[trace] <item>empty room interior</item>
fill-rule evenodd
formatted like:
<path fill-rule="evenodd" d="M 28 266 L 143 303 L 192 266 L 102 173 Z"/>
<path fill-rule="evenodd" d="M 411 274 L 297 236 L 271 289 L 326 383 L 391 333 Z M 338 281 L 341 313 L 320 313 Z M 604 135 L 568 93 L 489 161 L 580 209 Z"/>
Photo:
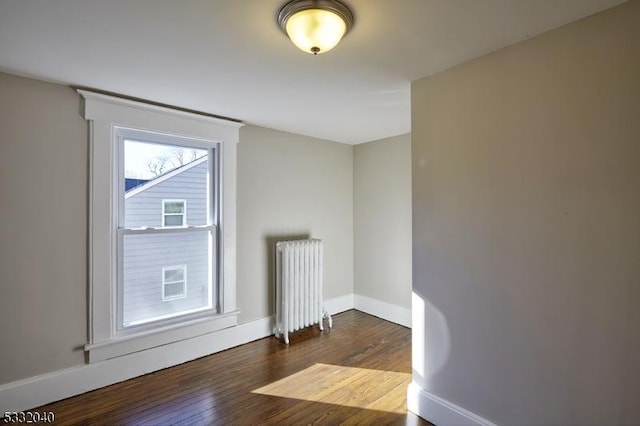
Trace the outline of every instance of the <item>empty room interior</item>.
<path fill-rule="evenodd" d="M 0 414 L 4 423 L 109 424 L 289 424 L 578 425 L 640 425 L 640 0 L 196 0 L 172 1 L 0 0 L 0 271 Z"/>

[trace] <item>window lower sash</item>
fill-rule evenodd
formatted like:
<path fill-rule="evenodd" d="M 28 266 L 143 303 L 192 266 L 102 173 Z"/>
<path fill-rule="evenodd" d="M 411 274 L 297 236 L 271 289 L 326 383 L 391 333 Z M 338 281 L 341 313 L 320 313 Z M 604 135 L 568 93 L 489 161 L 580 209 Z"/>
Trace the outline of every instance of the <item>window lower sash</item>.
<path fill-rule="evenodd" d="M 131 335 L 137 335 L 146 331 L 203 318 L 211 318 L 219 313 L 219 271 L 216 266 L 217 244 L 216 226 L 194 226 L 182 228 L 170 228 L 118 229 L 117 236 L 118 257 L 117 278 L 113 300 L 116 312 L 112 329 L 112 337 L 116 338 Z M 164 269 L 178 264 L 188 270 L 190 292 L 185 286 L 185 297 L 177 299 L 164 299 Z"/>

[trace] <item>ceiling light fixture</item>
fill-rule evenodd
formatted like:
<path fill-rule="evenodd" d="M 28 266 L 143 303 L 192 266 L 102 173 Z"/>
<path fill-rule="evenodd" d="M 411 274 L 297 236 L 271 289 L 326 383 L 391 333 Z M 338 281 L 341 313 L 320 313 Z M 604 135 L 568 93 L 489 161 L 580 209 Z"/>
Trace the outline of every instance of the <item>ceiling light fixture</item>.
<path fill-rule="evenodd" d="M 343 37 L 351 28 L 354 22 L 354 16 L 352 12 L 345 4 L 338 0 L 291 0 L 282 6 L 278 13 L 277 20 L 280 27 L 296 46 L 304 51 L 315 55 L 327 52 L 336 46 Z"/>

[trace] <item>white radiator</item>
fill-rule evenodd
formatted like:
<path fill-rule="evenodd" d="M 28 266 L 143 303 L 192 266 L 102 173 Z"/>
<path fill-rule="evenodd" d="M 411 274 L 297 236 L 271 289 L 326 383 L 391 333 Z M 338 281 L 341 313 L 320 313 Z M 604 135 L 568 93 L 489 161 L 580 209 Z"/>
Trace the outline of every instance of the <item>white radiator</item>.
<path fill-rule="evenodd" d="M 274 332 L 276 336 L 283 335 L 285 343 L 289 345 L 289 338 L 288 333 L 296 331 L 315 324 L 319 324 L 320 330 L 323 330 L 323 320 L 327 317 L 329 326 L 332 327 L 332 319 L 324 309 L 322 292 L 323 274 L 323 240 L 313 239 L 308 240 L 283 241 L 276 244 L 276 326 Z"/>

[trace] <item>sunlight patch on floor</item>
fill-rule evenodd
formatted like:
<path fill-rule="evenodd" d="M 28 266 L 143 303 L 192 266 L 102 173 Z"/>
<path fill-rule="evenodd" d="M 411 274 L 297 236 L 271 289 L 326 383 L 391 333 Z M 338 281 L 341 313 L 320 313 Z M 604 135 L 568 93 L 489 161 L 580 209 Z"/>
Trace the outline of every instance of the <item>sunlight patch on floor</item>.
<path fill-rule="evenodd" d="M 294 374 L 253 391 L 253 393 L 352 407 L 403 414 L 407 413 L 406 402 L 407 387 L 411 381 L 411 373 L 405 373 L 323 364 L 319 363 Z"/>

